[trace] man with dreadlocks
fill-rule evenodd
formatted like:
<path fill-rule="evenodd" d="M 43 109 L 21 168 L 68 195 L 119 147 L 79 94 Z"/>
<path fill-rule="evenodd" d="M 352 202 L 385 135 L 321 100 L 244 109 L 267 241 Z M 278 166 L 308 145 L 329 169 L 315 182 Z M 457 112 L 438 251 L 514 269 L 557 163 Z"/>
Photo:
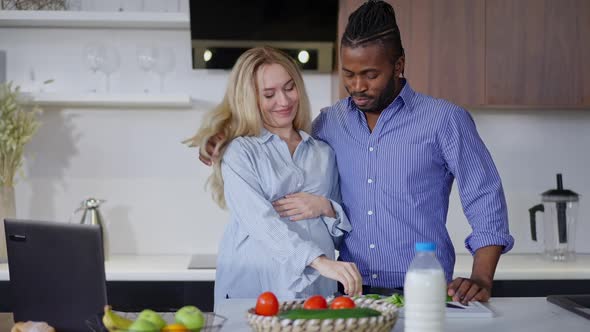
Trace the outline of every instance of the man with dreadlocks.
<path fill-rule="evenodd" d="M 364 293 L 378 292 L 383 288 L 403 288 L 405 274 L 414 255 L 414 243 L 428 241 L 437 243 L 437 256 L 444 270 L 448 283 L 448 294 L 464 304 L 471 300 L 487 301 L 490 297 L 493 278 L 500 254 L 511 249 L 515 240 L 509 234 L 506 204 L 500 179 L 491 157 L 476 130 L 474 122 L 467 111 L 447 101 L 426 96 L 412 90 L 407 80 L 403 78 L 405 57 L 393 7 L 384 1 L 368 1 L 351 14 L 341 41 L 340 49 L 343 83 L 350 96 L 323 110 L 313 123 L 313 136 L 328 143 L 335 150 L 340 177 L 343 205 L 354 230 L 348 233 L 340 250 L 340 259 L 356 263 L 363 277 Z M 473 230 L 465 241 L 465 246 L 474 256 L 472 275 L 468 278 L 452 279 L 455 257 L 454 249 L 445 225 L 451 188 L 456 178 L 465 214 Z"/>
<path fill-rule="evenodd" d="M 414 91 L 403 76 L 405 59 L 400 35 L 393 8 L 385 2 L 369 0 L 350 15 L 346 29 L 342 37 L 340 51 L 343 83 L 350 96 L 323 110 L 313 123 L 313 136 L 328 143 L 335 152 L 340 180 L 343 207 L 350 220 L 353 230 L 345 236 L 339 259 L 355 263 L 363 278 L 363 293 L 387 293 L 403 287 L 405 275 L 414 254 L 414 243 L 427 241 L 437 243 L 437 257 L 443 268 L 448 282 L 448 293 L 454 300 L 466 303 L 472 300 L 486 301 L 490 298 L 493 278 L 500 255 L 512 249 L 514 240 L 509 233 L 506 204 L 501 182 L 492 158 L 478 134 L 472 119 L 467 111 L 447 101 L 430 97 Z M 456 179 L 465 214 L 473 230 L 465 241 L 465 247 L 475 256 L 471 277 L 452 280 L 455 257 L 455 251 L 446 227 L 446 220 L 452 183 Z M 208 153 L 214 157 L 216 138 L 209 139 Z M 200 159 L 209 166 L 212 161 L 201 155 Z M 281 207 L 281 212 L 288 216 L 290 212 Z"/>

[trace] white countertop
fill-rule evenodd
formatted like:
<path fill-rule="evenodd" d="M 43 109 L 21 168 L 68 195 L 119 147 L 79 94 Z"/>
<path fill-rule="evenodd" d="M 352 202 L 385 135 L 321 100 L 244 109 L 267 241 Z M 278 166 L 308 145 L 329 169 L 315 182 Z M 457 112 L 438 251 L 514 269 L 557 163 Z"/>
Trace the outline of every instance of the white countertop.
<path fill-rule="evenodd" d="M 541 297 L 533 298 L 492 298 L 488 304 L 484 304 L 494 312 L 494 318 L 450 318 L 446 320 L 445 331 L 462 332 L 489 332 L 508 331 L 531 332 L 553 332 L 557 331 L 578 332 L 587 332 L 590 320 L 584 318 L 546 301 L 546 299 Z M 224 325 L 222 332 L 229 332 L 252 331 L 247 324 L 245 312 L 255 304 L 255 299 L 232 299 L 220 305 L 216 314 L 222 315 L 228 319 Z M 12 315 L 8 313 L 0 313 L 0 331 L 7 331 L 12 325 Z M 404 323 L 403 319 L 398 319 L 392 332 L 402 332 Z"/>
<path fill-rule="evenodd" d="M 187 267 L 191 259 L 191 255 L 113 255 L 105 264 L 107 280 L 112 281 L 211 281 L 215 279 L 215 268 L 189 269 Z M 590 254 L 578 255 L 574 262 L 550 262 L 543 259 L 540 255 L 532 254 L 506 254 L 501 257 L 494 280 L 533 280 L 578 279 L 590 279 Z M 468 255 L 458 255 L 455 267 L 455 276 L 469 277 L 471 271 L 472 257 Z M 7 264 L 0 264 L 0 281 L 10 280 Z M 211 261 L 211 255 L 200 255 L 204 261 Z"/>
<path fill-rule="evenodd" d="M 187 267 L 191 259 L 191 255 L 112 255 L 105 263 L 105 267 L 106 277 L 108 281 L 211 281 L 215 279 L 215 268 L 203 269 L 188 269 Z M 9 280 L 9 273 L 7 264 L 0 264 L 0 280 Z"/>
<path fill-rule="evenodd" d="M 486 305 L 495 313 L 493 318 L 447 318 L 444 331 L 464 332 L 496 332 L 500 331 L 539 332 L 553 332 L 557 331 L 580 332 L 589 330 L 590 320 L 584 318 L 546 301 L 546 299 L 541 297 L 533 298 L 493 298 Z M 255 304 L 256 299 L 232 299 L 221 302 L 216 313 L 228 318 L 222 330 L 235 332 L 246 331 L 251 331 L 245 318 L 245 312 Z M 404 330 L 404 319 L 398 319 L 392 332 L 400 332 Z"/>

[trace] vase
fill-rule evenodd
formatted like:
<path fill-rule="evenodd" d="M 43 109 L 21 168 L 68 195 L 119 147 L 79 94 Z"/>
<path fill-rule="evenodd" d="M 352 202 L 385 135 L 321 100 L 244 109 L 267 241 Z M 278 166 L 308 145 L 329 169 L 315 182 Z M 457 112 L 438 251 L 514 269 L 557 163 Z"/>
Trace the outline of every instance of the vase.
<path fill-rule="evenodd" d="M 5 263 L 7 260 L 7 254 L 4 221 L 5 218 L 13 218 L 16 216 L 15 197 L 14 186 L 0 186 L 0 263 Z"/>

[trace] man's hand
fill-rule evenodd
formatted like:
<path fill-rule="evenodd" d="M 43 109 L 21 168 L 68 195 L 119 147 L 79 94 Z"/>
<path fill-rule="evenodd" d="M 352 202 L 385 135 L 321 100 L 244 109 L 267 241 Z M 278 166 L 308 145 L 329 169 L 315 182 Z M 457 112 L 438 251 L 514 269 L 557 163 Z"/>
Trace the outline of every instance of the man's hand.
<path fill-rule="evenodd" d="M 479 301 L 484 302 L 488 301 L 491 295 L 492 285 L 496 267 L 503 248 L 502 246 L 491 245 L 479 248 L 475 253 L 474 258 L 471 277 L 469 279 L 465 278 L 457 278 L 448 284 L 448 295 L 452 296 L 453 300 L 465 304 L 471 301 Z"/>
<path fill-rule="evenodd" d="M 448 295 L 452 297 L 453 301 L 459 302 L 463 304 L 467 304 L 468 302 L 473 301 L 487 302 L 491 295 L 491 283 L 464 278 L 459 277 L 453 280 L 448 286 Z"/>
<path fill-rule="evenodd" d="M 327 198 L 303 192 L 287 195 L 285 197 L 272 203 L 275 209 L 281 217 L 287 217 L 292 221 L 297 221 L 314 218 L 321 216 L 326 216 L 334 218 L 336 215 L 331 203 Z"/>
<path fill-rule="evenodd" d="M 344 292 L 348 295 L 352 296 L 357 295 L 362 295 L 362 278 L 355 264 L 353 263 L 332 260 L 322 255 L 313 260 L 310 266 L 318 271 L 323 276 L 340 282 L 344 287 Z"/>
<path fill-rule="evenodd" d="M 214 163 L 219 161 L 219 153 L 224 141 L 225 141 L 225 136 L 221 133 L 219 133 L 209 138 L 205 147 L 206 154 L 203 153 L 203 151 L 199 150 L 199 160 L 203 163 L 208 166 L 212 166 Z M 207 156 L 209 154 L 210 158 Z"/>

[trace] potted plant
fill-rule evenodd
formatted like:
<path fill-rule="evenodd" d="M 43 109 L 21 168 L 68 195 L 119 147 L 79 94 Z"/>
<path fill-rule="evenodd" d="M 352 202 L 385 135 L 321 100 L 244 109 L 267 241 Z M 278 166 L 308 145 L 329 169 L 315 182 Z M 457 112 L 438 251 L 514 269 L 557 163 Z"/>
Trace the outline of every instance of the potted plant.
<path fill-rule="evenodd" d="M 5 260 L 6 256 L 6 250 L 3 219 L 7 217 L 15 217 L 16 213 L 15 208 L 15 201 L 14 186 L 16 173 L 20 170 L 23 162 L 23 158 L 24 146 L 30 141 L 37 130 L 40 124 L 38 117 L 41 112 L 40 108 L 36 106 L 25 108 L 20 95 L 20 90 L 18 86 L 14 86 L 11 82 L 0 84 L 0 223 L 0 261 Z"/>

